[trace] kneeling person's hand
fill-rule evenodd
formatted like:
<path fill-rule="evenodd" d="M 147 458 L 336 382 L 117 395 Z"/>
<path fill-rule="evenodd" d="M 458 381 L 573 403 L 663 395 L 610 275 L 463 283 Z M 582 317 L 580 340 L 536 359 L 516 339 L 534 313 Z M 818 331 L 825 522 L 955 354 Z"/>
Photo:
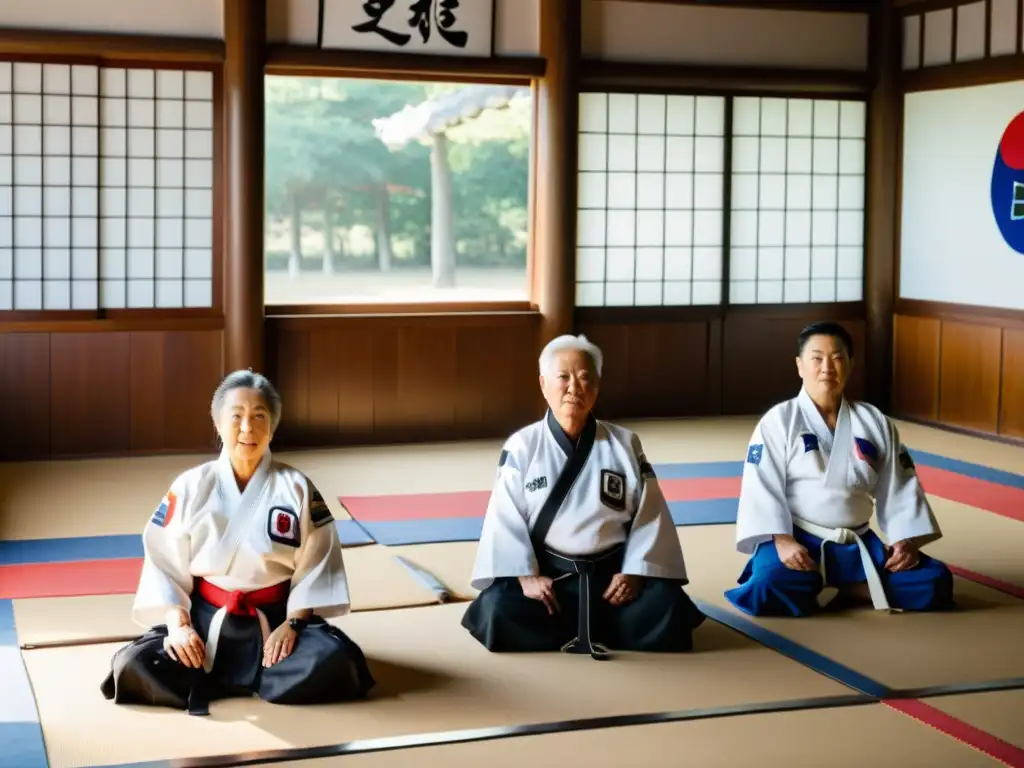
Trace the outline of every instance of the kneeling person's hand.
<path fill-rule="evenodd" d="M 168 625 L 168 635 L 163 642 L 163 647 L 171 658 L 187 667 L 197 669 L 202 668 L 205 658 L 205 645 L 198 632 L 189 624 L 177 626 Z"/>
<path fill-rule="evenodd" d="M 889 550 L 890 556 L 884 565 L 886 569 L 892 572 L 897 572 L 911 569 L 915 567 L 920 559 L 916 545 L 912 542 L 907 540 L 903 540 L 895 543 Z"/>
<path fill-rule="evenodd" d="M 641 576 L 620 574 L 614 576 L 602 597 L 614 606 L 619 606 L 627 604 L 635 600 L 642 590 L 643 586 L 643 580 Z"/>
<path fill-rule="evenodd" d="M 774 535 L 774 541 L 778 557 L 784 566 L 792 570 L 803 571 L 817 571 L 817 566 L 805 547 L 798 542 L 794 537 L 786 535 Z"/>
<path fill-rule="evenodd" d="M 518 578 L 524 594 L 528 598 L 543 602 L 548 611 L 549 615 L 553 615 L 560 610 L 554 592 L 552 578 L 540 576 L 523 576 Z"/>
<path fill-rule="evenodd" d="M 263 667 L 270 667 L 288 657 L 294 648 L 297 634 L 286 620 L 270 634 L 264 646 Z"/>

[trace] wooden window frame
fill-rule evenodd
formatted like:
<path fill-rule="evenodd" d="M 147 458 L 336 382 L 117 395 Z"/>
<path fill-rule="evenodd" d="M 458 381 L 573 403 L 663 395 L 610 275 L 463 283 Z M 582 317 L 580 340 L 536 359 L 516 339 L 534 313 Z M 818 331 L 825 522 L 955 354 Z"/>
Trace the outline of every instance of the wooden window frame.
<path fill-rule="evenodd" d="M 870 122 L 870 76 L 868 72 L 822 71 L 669 65 L 584 60 L 579 93 L 658 94 L 692 96 L 716 96 L 725 98 L 723 214 L 722 299 L 717 305 L 652 306 L 601 306 L 573 307 L 577 321 L 600 322 L 661 322 L 722 319 L 728 314 L 759 313 L 774 317 L 805 316 L 827 306 L 831 311 L 821 313 L 848 319 L 863 318 L 866 312 L 868 287 L 866 267 L 861 279 L 861 300 L 828 302 L 732 304 L 729 300 L 730 263 L 732 151 L 732 114 L 735 97 L 856 101 L 865 104 L 865 132 Z M 870 211 L 867 206 L 867 192 L 870 182 L 870 169 L 865 151 L 864 260 L 866 266 Z"/>
<path fill-rule="evenodd" d="M 504 84 L 531 87 L 532 121 L 528 162 L 527 203 L 527 252 L 525 278 L 526 298 L 519 300 L 398 302 L 271 304 L 263 303 L 265 316 L 269 318 L 300 317 L 351 317 L 457 315 L 538 312 L 534 277 L 538 270 L 536 242 L 535 189 L 538 175 L 536 146 L 537 98 L 537 79 L 544 75 L 546 61 L 538 57 L 494 57 L 488 58 L 323 50 L 314 46 L 270 45 L 267 49 L 264 76 L 274 76 L 442 82 L 464 84 Z"/>
<path fill-rule="evenodd" d="M 162 320 L 178 321 L 189 327 L 203 328 L 223 325 L 224 235 L 223 209 L 224 179 L 223 66 L 225 51 L 224 41 L 142 35 L 96 34 L 73 32 L 0 29 L 0 62 L 61 64 L 119 68 L 137 67 L 168 70 L 209 71 L 213 76 L 213 197 L 212 220 L 213 234 L 212 257 L 212 306 L 201 308 L 164 308 L 65 310 L 0 310 L 0 332 L 23 330 L 41 331 L 61 329 L 92 330 L 124 330 L 145 329 Z"/>

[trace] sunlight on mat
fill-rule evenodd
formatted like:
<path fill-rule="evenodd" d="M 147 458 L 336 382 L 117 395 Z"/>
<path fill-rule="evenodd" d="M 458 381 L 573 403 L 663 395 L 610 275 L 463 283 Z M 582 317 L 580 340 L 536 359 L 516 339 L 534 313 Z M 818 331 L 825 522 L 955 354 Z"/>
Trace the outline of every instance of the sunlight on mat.
<path fill-rule="evenodd" d="M 928 699 L 928 704 L 970 724 L 1024 750 L 1024 691 L 1015 690 L 936 697 Z"/>
<path fill-rule="evenodd" d="M 951 613 L 919 613 L 887 614 L 867 608 L 815 616 L 809 619 L 763 618 L 751 619 L 766 628 L 895 689 L 1024 676 L 1024 655 L 1021 651 L 1021 639 L 1024 635 L 1024 601 L 958 578 L 953 589 L 963 610 Z M 729 550 L 735 534 L 730 525 L 686 528 L 681 534 L 691 579 L 690 594 L 743 616 L 725 598 L 723 592 L 734 585 L 746 558 Z"/>
<path fill-rule="evenodd" d="M 758 421 L 757 417 L 747 416 L 661 420 L 626 420 L 620 424 L 636 432 L 641 441 L 648 460 L 653 463 L 726 461 L 742 461 L 752 432 Z"/>
<path fill-rule="evenodd" d="M 927 547 L 927 551 L 930 555 L 976 572 L 1024 587 L 1024 523 L 962 504 L 930 496 L 929 498 L 945 537 Z"/>
<path fill-rule="evenodd" d="M 274 764 L 282 768 L 382 768 L 401 765 L 428 768 L 486 765 L 490 768 L 519 768 L 523 766 L 584 765 L 590 768 L 622 768 L 628 766 L 675 768 L 682 766 L 733 768 L 741 766 L 795 766 L 826 765 L 837 768 L 862 768 L 869 765 L 992 767 L 998 764 L 977 751 L 880 704 L 846 708 L 746 715 L 725 718 L 518 737 L 488 742 L 478 742 Z M 845 738 L 837 747 L 837 734 L 870 734 L 869 738 Z"/>
<path fill-rule="evenodd" d="M 85 597 L 22 599 L 13 601 L 19 641 L 22 645 L 71 641 L 141 634 L 142 630 L 131 621 L 130 616 L 133 595 L 106 595 Z M 363 611 L 429 605 L 437 602 L 433 593 L 419 582 L 394 558 L 391 550 L 376 545 L 345 550 L 344 556 L 354 611 Z"/>
<path fill-rule="evenodd" d="M 0 540 L 131 534 L 139 534 L 175 477 L 185 470 L 216 457 L 216 454 L 166 456 L 0 464 Z M 337 500 L 336 488 L 346 486 L 348 478 L 340 476 L 329 457 L 297 456 L 298 461 L 288 461 L 288 454 L 274 454 L 275 458 L 295 466 L 307 474 L 321 492 L 336 519 L 351 519 Z"/>
<path fill-rule="evenodd" d="M 365 650 L 379 685 L 368 701 L 331 706 L 295 707 L 272 706 L 250 698 L 213 703 L 210 717 L 197 718 L 173 711 L 116 706 L 102 699 L 98 690 L 117 644 L 25 651 L 24 657 L 36 695 L 52 767 L 173 758 L 325 744 L 385 736 L 768 701 L 848 694 L 848 689 L 711 621 L 696 634 L 697 652 L 690 654 L 626 654 L 602 664 L 587 657 L 561 654 L 490 654 L 460 626 L 464 603 L 426 608 L 353 614 L 336 622 Z M 133 739 L 108 739 L 101 735 L 132 732 Z"/>
<path fill-rule="evenodd" d="M 1018 474 L 1024 474 L 1024 452 L 1020 447 L 972 436 L 963 435 L 931 427 L 896 420 L 902 442 L 913 450 L 924 451 L 978 464 Z"/>

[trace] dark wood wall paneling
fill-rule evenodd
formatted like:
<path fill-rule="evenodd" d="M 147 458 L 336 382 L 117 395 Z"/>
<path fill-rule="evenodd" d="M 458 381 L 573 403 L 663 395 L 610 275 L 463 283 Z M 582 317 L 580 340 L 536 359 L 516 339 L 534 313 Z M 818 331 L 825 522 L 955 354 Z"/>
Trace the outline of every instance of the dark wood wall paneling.
<path fill-rule="evenodd" d="M 925 422 L 932 422 L 971 432 L 1016 439 L 1024 438 L 1024 317 L 1012 312 L 984 314 L 958 307 L 903 300 L 896 318 L 894 396 L 896 415 Z"/>
<path fill-rule="evenodd" d="M 855 304 L 786 308 L 772 307 L 712 308 L 701 317 L 701 310 L 613 310 L 595 309 L 577 310 L 576 332 L 583 333 L 603 349 L 604 369 L 598 412 L 607 419 L 759 414 L 778 402 L 794 396 L 801 386 L 795 363 L 797 337 L 801 329 L 815 320 L 840 321 L 853 337 L 856 357 L 848 388 L 850 398 L 865 397 L 865 326 L 863 306 Z"/>
<path fill-rule="evenodd" d="M 216 443 L 208 405 L 222 373 L 222 332 L 216 329 L 180 330 L 131 330 L 0 333 L 0 434 L 0 460 L 19 460 L 66 457 L 211 450 Z"/>
<path fill-rule="evenodd" d="M 268 318 L 266 324 L 267 371 L 279 388 L 286 409 L 276 443 L 293 446 L 344 445 L 481 438 L 506 434 L 543 414 L 538 382 L 538 337 L 540 317 L 537 313 L 511 313 L 502 315 Z"/>

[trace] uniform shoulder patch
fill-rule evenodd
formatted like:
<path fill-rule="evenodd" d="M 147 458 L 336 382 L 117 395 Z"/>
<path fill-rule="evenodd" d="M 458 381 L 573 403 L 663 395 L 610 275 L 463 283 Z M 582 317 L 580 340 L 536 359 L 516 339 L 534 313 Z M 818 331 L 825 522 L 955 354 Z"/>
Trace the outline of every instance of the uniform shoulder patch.
<path fill-rule="evenodd" d="M 268 517 L 268 535 L 272 541 L 292 547 L 298 547 L 301 541 L 299 516 L 293 509 L 281 506 L 271 507 Z"/>
<path fill-rule="evenodd" d="M 753 465 L 759 465 L 763 456 L 764 444 L 751 444 L 748 448 L 748 454 L 747 452 L 746 462 Z"/>
<path fill-rule="evenodd" d="M 504 466 L 508 460 L 509 454 L 508 450 L 503 449 L 500 455 L 498 464 L 499 468 Z"/>
<path fill-rule="evenodd" d="M 624 474 L 611 470 L 603 469 L 600 476 L 600 499 L 606 505 L 617 510 L 625 510 L 626 502 L 626 483 Z"/>
<path fill-rule="evenodd" d="M 819 441 L 816 435 L 808 433 L 801 435 L 804 451 L 806 453 L 819 449 Z"/>
<path fill-rule="evenodd" d="M 318 489 L 310 483 L 311 494 L 310 503 L 310 509 L 311 521 L 314 528 L 318 528 L 334 520 L 333 516 L 324 499 Z"/>
<path fill-rule="evenodd" d="M 177 498 L 173 491 L 169 490 L 155 511 L 151 519 L 152 523 L 163 528 L 170 524 L 175 512 L 177 504 Z"/>

